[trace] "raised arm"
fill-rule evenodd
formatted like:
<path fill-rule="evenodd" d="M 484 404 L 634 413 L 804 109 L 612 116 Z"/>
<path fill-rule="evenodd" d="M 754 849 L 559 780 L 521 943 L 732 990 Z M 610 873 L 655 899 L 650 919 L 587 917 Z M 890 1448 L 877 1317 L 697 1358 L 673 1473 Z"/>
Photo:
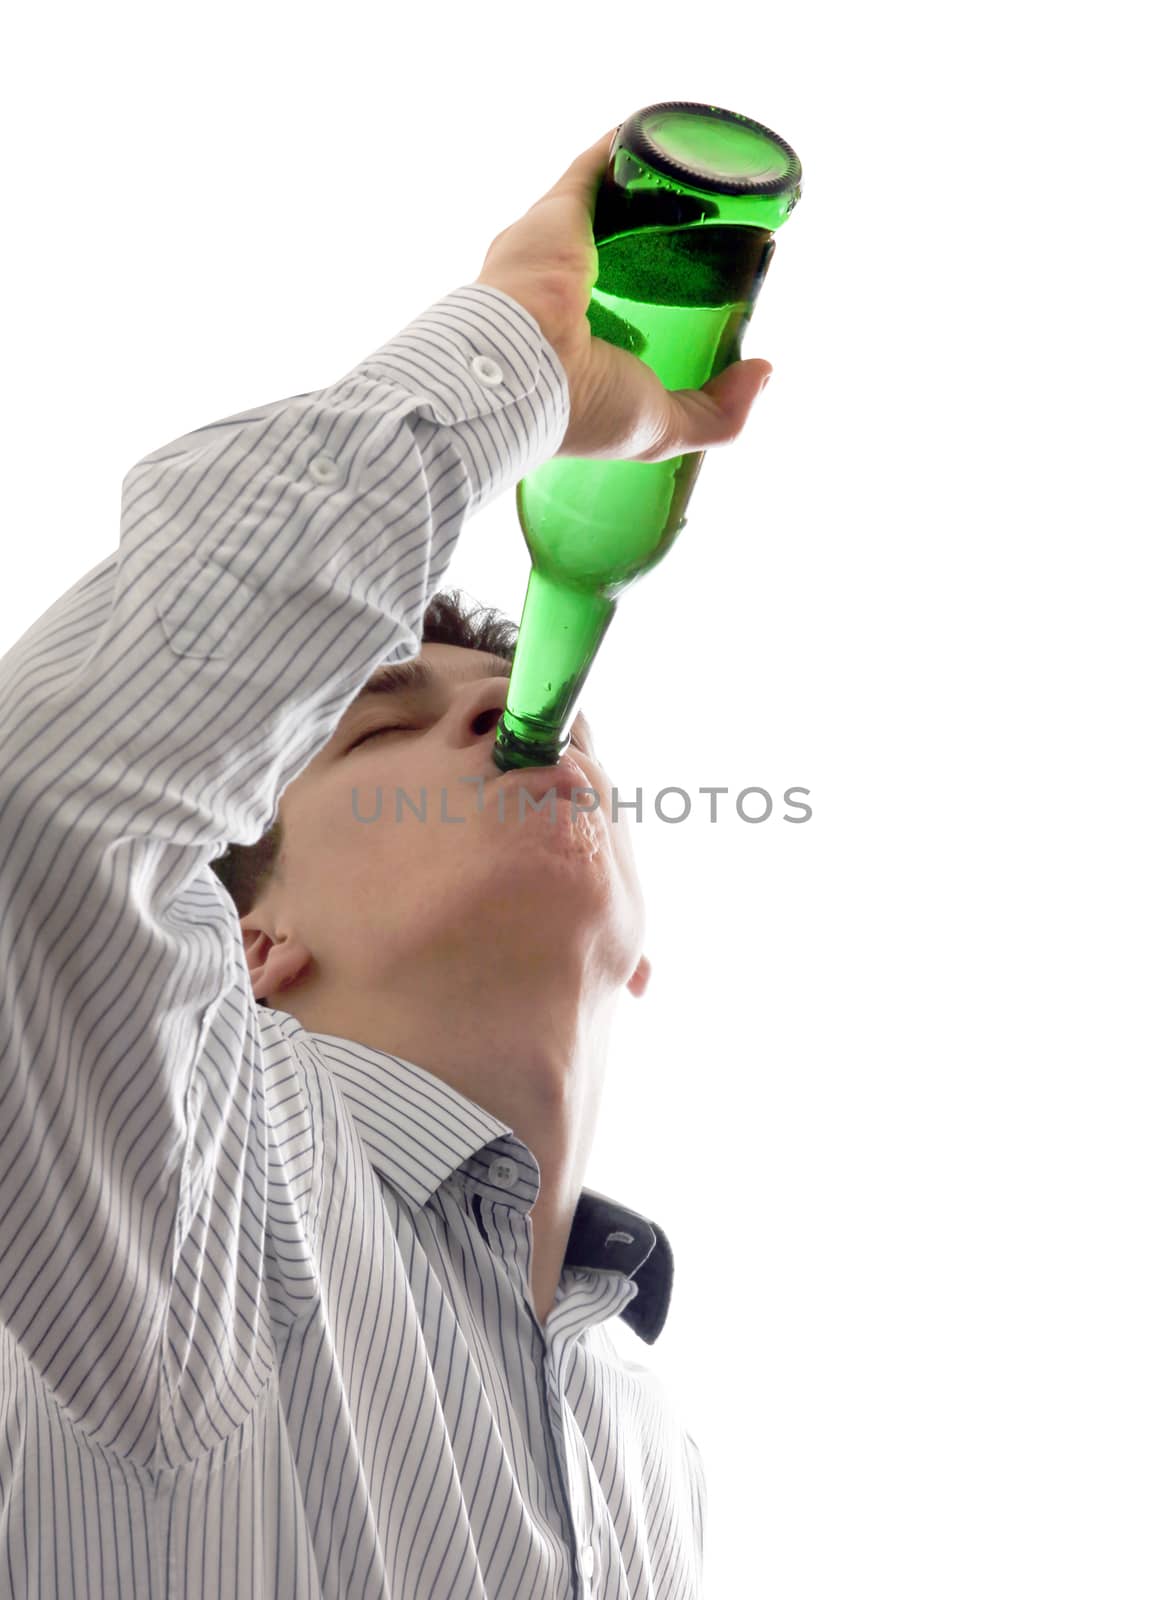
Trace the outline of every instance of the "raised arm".
<path fill-rule="evenodd" d="M 532 316 L 497 288 L 469 285 L 448 295 L 334 385 L 207 425 L 143 458 L 125 477 L 120 548 L 67 592 L 0 661 L 0 1025 L 0 1320 L 70 1417 L 97 1443 L 151 1467 L 194 1452 L 242 1421 L 269 1373 L 269 1336 L 261 1303 L 261 1245 L 244 1202 L 265 1167 L 255 1012 L 234 907 L 207 863 L 229 842 L 253 843 L 273 820 L 280 793 L 327 741 L 345 707 L 377 664 L 418 654 L 425 603 L 441 582 L 465 517 L 557 449 L 569 415 L 565 375 Z"/>

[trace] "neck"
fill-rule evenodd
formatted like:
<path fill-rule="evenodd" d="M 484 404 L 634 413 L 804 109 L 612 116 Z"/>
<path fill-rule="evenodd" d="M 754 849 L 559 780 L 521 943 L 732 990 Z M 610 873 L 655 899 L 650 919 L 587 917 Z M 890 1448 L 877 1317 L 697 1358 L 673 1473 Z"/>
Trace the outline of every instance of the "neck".
<path fill-rule="evenodd" d="M 434 959 L 428 951 L 402 969 L 393 966 L 380 989 L 327 987 L 316 980 L 278 999 L 308 1030 L 345 1037 L 414 1062 L 507 1124 L 534 1155 L 541 1173 L 540 1193 L 532 1210 L 531 1300 L 543 1324 L 554 1302 L 571 1227 L 595 1131 L 604 1075 L 609 1025 L 617 990 L 585 953 L 545 948 L 513 958 L 509 951 L 490 946 L 480 962 L 477 940 L 471 942 L 466 963 L 443 946 Z"/>

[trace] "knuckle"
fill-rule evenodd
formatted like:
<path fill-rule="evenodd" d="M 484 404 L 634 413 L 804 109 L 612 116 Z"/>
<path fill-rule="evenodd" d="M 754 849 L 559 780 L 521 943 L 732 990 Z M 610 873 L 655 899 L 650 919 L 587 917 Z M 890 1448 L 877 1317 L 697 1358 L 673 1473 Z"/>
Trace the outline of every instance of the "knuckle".
<path fill-rule="evenodd" d="M 655 464 L 665 461 L 681 453 L 680 441 L 669 421 L 663 421 L 651 429 L 649 438 L 638 450 L 634 457 L 638 462 Z"/>

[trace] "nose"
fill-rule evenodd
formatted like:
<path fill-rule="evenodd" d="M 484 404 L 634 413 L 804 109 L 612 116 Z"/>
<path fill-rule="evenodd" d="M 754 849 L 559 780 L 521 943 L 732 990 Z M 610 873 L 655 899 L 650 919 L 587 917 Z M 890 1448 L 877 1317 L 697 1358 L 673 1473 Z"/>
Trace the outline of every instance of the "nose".
<path fill-rule="evenodd" d="M 506 704 L 510 680 L 504 676 L 485 679 L 469 686 L 464 692 L 460 721 L 460 735 L 465 743 L 482 743 L 492 746 L 498 723 Z"/>
<path fill-rule="evenodd" d="M 494 733 L 502 713 L 503 705 L 483 710 L 475 717 L 471 725 L 471 731 L 478 735 L 489 735 Z"/>

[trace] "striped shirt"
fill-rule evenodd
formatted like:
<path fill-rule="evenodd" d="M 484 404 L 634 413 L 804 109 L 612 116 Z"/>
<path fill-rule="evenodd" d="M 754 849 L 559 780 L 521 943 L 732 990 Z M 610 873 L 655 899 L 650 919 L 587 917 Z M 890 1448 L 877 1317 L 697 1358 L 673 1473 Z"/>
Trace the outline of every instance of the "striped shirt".
<path fill-rule="evenodd" d="M 0 661 L 0 1596 L 233 1600 L 382 1597 L 398 1600 L 692 1600 L 702 1594 L 702 1457 L 655 1374 L 622 1354 L 623 1340 L 658 1338 L 672 1292 L 672 1252 L 658 1225 L 588 1189 L 581 1196 L 553 1309 L 542 1327 L 530 1299 L 531 1212 L 541 1176 L 532 1152 L 505 1124 L 413 1062 L 300 1026 L 290 1014 L 254 1002 L 235 907 L 208 864 L 229 842 L 254 843 L 274 818 L 280 793 L 320 751 L 372 669 L 419 654 L 422 620 L 466 518 L 556 451 L 569 418 L 566 376 L 532 316 L 500 291 L 471 284 L 448 294 L 334 385 L 208 424 L 141 459 L 124 478 L 120 548 L 67 591 Z"/>

